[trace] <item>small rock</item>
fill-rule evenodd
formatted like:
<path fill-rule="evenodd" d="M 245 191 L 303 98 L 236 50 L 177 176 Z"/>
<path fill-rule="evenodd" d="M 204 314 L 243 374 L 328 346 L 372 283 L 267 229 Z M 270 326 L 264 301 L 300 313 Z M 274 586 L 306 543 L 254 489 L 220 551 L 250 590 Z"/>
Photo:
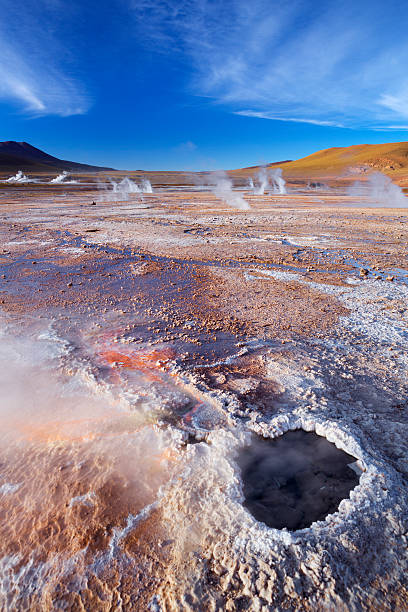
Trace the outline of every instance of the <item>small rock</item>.
<path fill-rule="evenodd" d="M 360 276 L 364 276 L 368 275 L 368 269 L 362 268 L 360 271 Z"/>
<path fill-rule="evenodd" d="M 387 282 L 388 281 L 392 281 L 394 280 L 394 276 L 390 276 L 390 275 L 386 277 Z"/>

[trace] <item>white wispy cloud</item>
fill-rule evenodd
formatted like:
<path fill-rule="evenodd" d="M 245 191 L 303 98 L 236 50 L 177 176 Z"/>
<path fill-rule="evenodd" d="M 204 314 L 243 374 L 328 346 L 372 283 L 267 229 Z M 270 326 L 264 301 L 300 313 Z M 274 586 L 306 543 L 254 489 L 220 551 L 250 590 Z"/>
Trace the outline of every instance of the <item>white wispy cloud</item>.
<path fill-rule="evenodd" d="M 289 3 L 272 0 L 234 0 L 216 3 L 210 0 L 133 0 L 131 5 L 146 42 L 163 53 L 176 52 L 191 70 L 190 87 L 193 93 L 210 98 L 238 113 L 250 107 L 253 117 L 352 127 L 374 127 L 381 124 L 401 121 L 408 116 L 408 75 L 405 68 L 408 56 L 406 25 L 401 17 L 401 4 L 396 0 L 385 3 L 381 0 L 307 2 L 298 0 Z"/>
<path fill-rule="evenodd" d="M 177 148 L 179 151 L 190 152 L 196 151 L 198 147 L 197 146 L 194 142 L 190 141 L 188 141 L 181 143 Z"/>
<path fill-rule="evenodd" d="M 243 110 L 241 111 L 234 111 L 234 114 L 254 118 L 258 118 L 278 121 L 282 121 L 300 123 L 305 123 L 329 127 L 344 127 L 344 125 L 333 121 L 327 121 L 311 119 L 302 118 L 284 117 L 280 117 L 267 112 L 261 112 L 250 110 Z"/>
<path fill-rule="evenodd" d="M 387 94 L 383 94 L 380 98 L 379 103 L 383 106 L 391 110 L 397 115 L 408 118 L 408 87 L 405 87 L 405 89 L 393 95 Z"/>
<path fill-rule="evenodd" d="M 398 125 L 391 125 L 377 126 L 373 129 L 376 131 L 408 131 L 408 125 L 406 125 L 400 124 L 402 125 L 396 124 Z"/>
<path fill-rule="evenodd" d="M 0 23 L 0 99 L 16 105 L 20 110 L 31 117 L 47 115 L 55 115 L 66 116 L 85 113 L 89 107 L 90 102 L 81 85 L 74 80 L 62 66 L 67 53 L 53 34 L 53 21 L 58 18 L 57 12 L 67 10 L 58 0 L 38 0 L 35 4 L 13 3 L 9 0 L 0 0 L 0 9 L 2 16 Z"/>

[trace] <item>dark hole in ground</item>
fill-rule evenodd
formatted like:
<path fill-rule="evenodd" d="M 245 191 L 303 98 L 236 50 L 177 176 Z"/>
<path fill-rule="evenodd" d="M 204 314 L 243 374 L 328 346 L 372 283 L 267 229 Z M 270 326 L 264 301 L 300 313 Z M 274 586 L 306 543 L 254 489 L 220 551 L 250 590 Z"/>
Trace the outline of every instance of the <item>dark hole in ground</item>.
<path fill-rule="evenodd" d="M 339 449 L 325 438 L 303 430 L 289 431 L 276 439 L 265 439 L 254 435 L 251 445 L 244 449 L 238 461 L 241 468 L 245 500 L 244 504 L 253 516 L 270 527 L 293 531 L 309 527 L 313 522 L 321 520 L 337 510 L 341 500 L 349 497 L 349 493 L 359 482 L 359 475 L 348 465 L 356 463 L 356 458 Z"/>

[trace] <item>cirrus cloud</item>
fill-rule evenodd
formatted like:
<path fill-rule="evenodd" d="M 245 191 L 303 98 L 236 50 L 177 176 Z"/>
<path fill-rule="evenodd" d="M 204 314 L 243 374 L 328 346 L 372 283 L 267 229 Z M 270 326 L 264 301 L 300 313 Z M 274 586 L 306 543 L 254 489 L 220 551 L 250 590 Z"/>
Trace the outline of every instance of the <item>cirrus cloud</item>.
<path fill-rule="evenodd" d="M 380 0 L 345 1 L 340 3 L 333 0 L 312 3 L 304 1 L 280 2 L 273 0 L 232 0 L 226 3 L 216 3 L 210 0 L 133 0 L 131 4 L 138 28 L 143 32 L 145 43 L 160 53 L 176 53 L 190 73 L 189 88 L 194 94 L 210 98 L 235 113 L 259 118 L 311 123 L 316 125 L 375 128 L 386 123 L 398 123 L 408 116 L 408 99 L 406 95 L 408 80 L 405 68 L 408 51 L 405 22 L 400 2 L 393 0 L 385 4 Z"/>
<path fill-rule="evenodd" d="M 18 105 L 22 111 L 30 116 L 56 115 L 65 116 L 85 113 L 91 102 L 81 86 L 63 67 L 67 52 L 53 33 L 59 14 L 63 16 L 67 8 L 57 1 L 39 0 L 35 5 L 7 0 L 0 0 L 0 7 L 3 17 L 0 23 L 0 99 Z"/>

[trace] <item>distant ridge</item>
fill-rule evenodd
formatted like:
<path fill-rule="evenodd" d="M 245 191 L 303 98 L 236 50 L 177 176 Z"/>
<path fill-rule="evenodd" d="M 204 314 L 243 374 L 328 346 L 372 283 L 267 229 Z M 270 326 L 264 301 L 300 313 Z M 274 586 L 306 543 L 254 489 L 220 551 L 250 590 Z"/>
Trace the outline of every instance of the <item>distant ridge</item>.
<path fill-rule="evenodd" d="M 337 147 L 321 150 L 297 160 L 286 160 L 231 170 L 227 170 L 227 174 L 244 185 L 249 177 L 254 177 L 262 167 L 281 167 L 285 178 L 297 182 L 304 182 L 310 179 L 351 180 L 370 171 L 380 171 L 388 175 L 398 184 L 408 187 L 408 142 L 354 145 L 346 147 Z M 66 170 L 77 173 L 109 171 L 119 172 L 112 168 L 95 166 L 59 159 L 48 154 L 26 142 L 7 141 L 0 143 L 0 173 L 21 171 L 28 172 L 50 172 Z M 208 175 L 210 171 L 193 172 L 175 171 L 154 171 L 128 170 L 126 173 L 132 176 L 141 175 L 148 177 L 153 184 L 191 184 L 192 175 Z"/>
<path fill-rule="evenodd" d="M 403 186 L 408 184 L 408 142 L 399 142 L 395 143 L 369 144 L 354 145 L 345 147 L 336 147 L 320 150 L 297 160 L 289 160 L 227 171 L 230 176 L 244 181 L 251 177 L 255 177 L 262 167 L 281 167 L 284 177 L 295 182 L 304 182 L 310 179 L 345 180 L 355 180 L 356 176 L 363 175 L 371 171 L 379 171 L 391 177 L 394 182 Z"/>
<path fill-rule="evenodd" d="M 0 172 L 16 171 L 18 170 L 36 172 L 44 172 L 58 170 L 63 170 L 75 172 L 86 172 L 109 171 L 115 170 L 113 168 L 94 166 L 60 159 L 52 156 L 33 146 L 26 142 L 6 141 L 0 143 Z"/>
<path fill-rule="evenodd" d="M 335 147 L 318 151 L 301 159 L 282 164 L 284 175 L 290 176 L 315 175 L 320 174 L 335 175 L 339 176 L 345 171 L 350 169 L 362 172 L 372 170 L 384 172 L 395 179 L 406 177 L 408 173 L 408 142 L 398 142 L 396 143 L 370 144 L 353 145 L 346 147 Z"/>

